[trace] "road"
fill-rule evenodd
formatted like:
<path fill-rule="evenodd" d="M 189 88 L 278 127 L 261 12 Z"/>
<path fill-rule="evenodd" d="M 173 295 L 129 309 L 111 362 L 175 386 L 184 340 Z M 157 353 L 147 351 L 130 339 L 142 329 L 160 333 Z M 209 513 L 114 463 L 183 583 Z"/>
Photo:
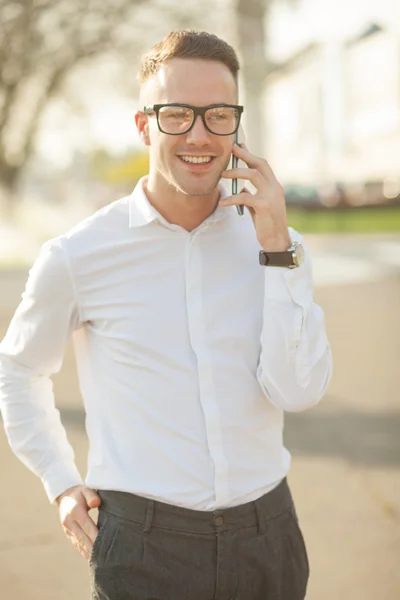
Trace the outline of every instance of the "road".
<path fill-rule="evenodd" d="M 308 236 L 307 240 L 313 254 L 316 288 L 315 299 L 325 310 L 328 333 L 334 356 L 334 377 L 326 396 L 318 407 L 300 414 L 286 416 L 285 441 L 293 456 L 290 482 L 310 555 L 311 575 L 307 600 L 400 600 L 400 412 L 399 399 L 400 377 L 400 242 L 396 237 L 368 236 Z M 59 525 L 55 508 L 49 505 L 40 482 L 11 454 L 4 436 L 0 436 L 2 476 L 0 547 L 0 587 L 2 600 L 89 600 L 87 565 L 64 538 Z M 81 470 L 85 471 L 87 443 L 84 430 L 84 417 L 78 390 L 72 352 L 69 346 L 62 370 L 54 379 L 57 401 Z M 26 270 L 0 272 L 0 336 L 5 329 L 23 287 Z"/>

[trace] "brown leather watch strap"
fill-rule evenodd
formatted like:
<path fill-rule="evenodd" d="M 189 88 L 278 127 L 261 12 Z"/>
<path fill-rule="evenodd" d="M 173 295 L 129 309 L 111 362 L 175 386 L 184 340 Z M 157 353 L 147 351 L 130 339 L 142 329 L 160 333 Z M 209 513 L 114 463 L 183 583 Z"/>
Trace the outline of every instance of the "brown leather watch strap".
<path fill-rule="evenodd" d="M 293 259 L 293 250 L 291 250 L 280 252 L 268 252 L 261 250 L 259 254 L 259 261 L 262 266 L 272 266 L 290 268 L 295 266 L 295 263 Z"/>

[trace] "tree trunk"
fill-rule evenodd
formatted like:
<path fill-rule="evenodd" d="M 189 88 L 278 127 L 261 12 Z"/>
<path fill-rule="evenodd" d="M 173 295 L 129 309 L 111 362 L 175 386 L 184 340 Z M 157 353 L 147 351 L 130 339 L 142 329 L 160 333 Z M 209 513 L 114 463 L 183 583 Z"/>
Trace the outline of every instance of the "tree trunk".
<path fill-rule="evenodd" d="M 266 108 L 264 104 L 264 97 L 265 83 L 268 72 L 269 63 L 267 57 L 267 42 L 265 28 L 265 20 L 269 10 L 270 0 L 236 0 L 235 8 L 239 49 L 241 57 L 241 72 L 244 91 L 246 141 L 251 152 L 264 157 L 266 145 Z"/>
<path fill-rule="evenodd" d="M 16 205 L 18 181 L 21 173 L 21 168 L 0 163 L 0 216 L 1 220 L 11 220 L 14 216 Z"/>

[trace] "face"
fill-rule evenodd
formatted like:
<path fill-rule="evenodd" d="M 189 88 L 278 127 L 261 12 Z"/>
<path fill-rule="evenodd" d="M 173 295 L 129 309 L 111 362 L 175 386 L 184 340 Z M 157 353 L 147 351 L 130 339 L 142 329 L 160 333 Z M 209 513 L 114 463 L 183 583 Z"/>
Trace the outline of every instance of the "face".
<path fill-rule="evenodd" d="M 156 116 L 137 113 L 136 122 L 140 136 L 150 150 L 150 170 L 149 177 L 156 189 L 167 190 L 171 185 L 178 191 L 189 196 L 199 196 L 211 194 L 218 185 L 222 171 L 227 167 L 231 154 L 234 135 L 224 136 L 215 135 L 206 130 L 200 116 L 197 117 L 194 125 L 188 133 L 180 135 L 168 135 L 159 131 Z M 237 86 L 229 69 L 221 62 L 192 59 L 173 59 L 161 67 L 156 75 L 144 84 L 142 91 L 142 105 L 149 105 L 165 103 L 182 103 L 200 107 L 215 104 L 237 104 Z M 201 157 L 203 162 L 195 163 L 196 157 Z"/>

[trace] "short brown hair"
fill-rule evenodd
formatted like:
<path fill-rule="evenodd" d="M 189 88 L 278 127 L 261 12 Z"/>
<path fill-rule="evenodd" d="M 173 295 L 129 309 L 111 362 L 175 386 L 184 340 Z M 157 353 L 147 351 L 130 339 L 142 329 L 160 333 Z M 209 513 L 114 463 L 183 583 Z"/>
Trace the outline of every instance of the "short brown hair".
<path fill-rule="evenodd" d="M 146 54 L 142 58 L 141 66 L 139 74 L 139 79 L 142 84 L 158 71 L 160 65 L 173 58 L 186 58 L 210 60 L 220 62 L 227 66 L 232 74 L 236 83 L 240 66 L 238 58 L 234 49 L 226 42 L 215 35 L 205 32 L 193 30 L 177 30 L 169 33 L 163 40 L 158 43 Z"/>

